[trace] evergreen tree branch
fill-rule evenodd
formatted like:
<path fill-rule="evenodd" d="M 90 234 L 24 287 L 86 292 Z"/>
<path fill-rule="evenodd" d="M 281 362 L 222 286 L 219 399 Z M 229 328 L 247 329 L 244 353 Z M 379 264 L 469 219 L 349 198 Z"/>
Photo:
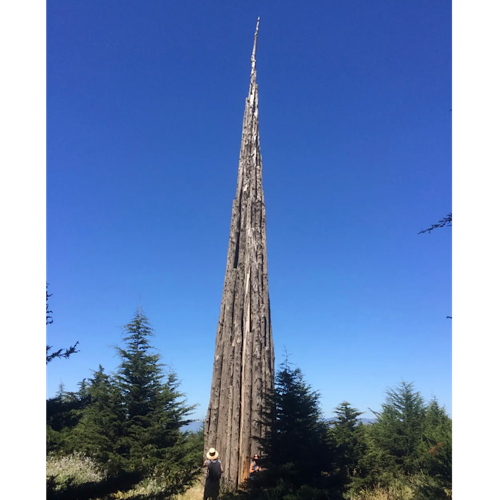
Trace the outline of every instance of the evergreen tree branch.
<path fill-rule="evenodd" d="M 427 232 L 429 233 L 433 230 L 437 228 L 447 227 L 451 227 L 452 225 L 452 213 L 450 212 L 449 214 L 442 219 L 437 223 L 432 225 L 428 228 L 420 231 L 418 234 L 422 234 Z"/>
<path fill-rule="evenodd" d="M 59 358 L 63 358 L 67 359 L 73 354 L 80 351 L 75 347 L 79 344 L 78 340 L 74 345 L 66 349 L 60 349 L 50 354 L 49 353 L 53 346 L 46 345 L 46 364 L 47 364 L 54 359 Z"/>
<path fill-rule="evenodd" d="M 46 345 L 46 364 L 57 358 L 64 358 L 68 359 L 72 354 L 79 352 L 76 347 L 79 343 L 78 341 L 73 345 L 66 349 L 62 348 L 56 351 L 49 354 L 49 351 L 54 347 L 52 346 Z M 48 293 L 48 283 L 46 283 L 46 326 L 53 323 L 53 319 L 51 315 L 53 312 L 49 310 L 48 299 L 53 295 Z"/>

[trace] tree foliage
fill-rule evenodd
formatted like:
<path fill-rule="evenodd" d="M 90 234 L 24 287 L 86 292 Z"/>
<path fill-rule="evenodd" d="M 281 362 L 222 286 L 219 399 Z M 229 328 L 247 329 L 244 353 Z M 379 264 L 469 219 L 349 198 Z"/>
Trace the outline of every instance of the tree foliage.
<path fill-rule="evenodd" d="M 336 407 L 334 412 L 335 416 L 332 422 L 329 431 L 329 435 L 332 445 L 332 472 L 339 487 L 342 491 L 346 491 L 352 486 L 353 482 L 358 480 L 366 475 L 366 473 L 361 466 L 363 458 L 367 451 L 365 432 L 365 427 L 361 422 L 359 418 L 362 414 L 358 409 L 353 408 L 349 402 L 345 401 Z"/>
<path fill-rule="evenodd" d="M 275 487 L 282 483 L 293 489 L 306 485 L 318 485 L 324 471 L 328 471 L 330 464 L 330 449 L 327 437 L 327 426 L 322 417 L 318 392 L 312 390 L 311 386 L 305 382 L 303 374 L 299 368 L 292 369 L 286 358 L 275 377 L 275 391 L 268 397 L 263 422 L 268 430 L 261 444 L 263 449 L 265 473 L 259 475 L 262 484 Z"/>
<path fill-rule="evenodd" d="M 424 468 L 427 475 L 434 479 L 426 488 L 431 498 L 446 498 L 447 494 L 451 494 L 452 486 L 452 421 L 446 413 L 445 409 L 439 405 L 437 400 L 434 397 L 427 406 L 424 423 L 424 432 L 422 450 L 421 450 L 424 457 Z"/>
<path fill-rule="evenodd" d="M 85 387 L 85 381 L 81 381 L 79 392 L 67 392 L 62 384 L 59 386 L 59 390 L 55 397 L 47 399 L 46 404 L 46 421 L 47 425 L 46 444 L 47 453 L 54 452 L 63 453 L 67 453 L 71 452 L 70 437 L 69 437 L 81 418 L 82 412 L 88 400 L 83 394 Z"/>
<path fill-rule="evenodd" d="M 452 421 L 434 398 L 427 404 L 412 383 L 403 382 L 396 387 L 387 389 L 386 398 L 372 425 L 363 425 L 360 420 L 361 412 L 345 400 L 335 408 L 333 419 L 328 422 L 323 418 L 320 408 L 320 395 L 308 384 L 299 368 L 293 368 L 286 357 L 276 375 L 274 391 L 267 395 L 261 423 L 268 429 L 264 438 L 260 440 L 263 469 L 244 491 L 223 494 L 225 499 L 270 500 L 338 500 L 358 497 L 368 491 L 382 488 L 399 498 L 403 494 L 415 500 L 439 500 L 451 497 L 452 443 Z M 150 344 L 155 332 L 140 308 L 124 329 L 123 344 L 117 349 L 119 364 L 115 373 L 107 374 L 101 364 L 89 379 L 84 379 L 76 392 L 65 391 L 63 385 L 55 397 L 47 400 L 47 453 L 88 457 L 105 474 L 103 481 L 81 484 L 65 478 L 62 485 L 52 476 L 48 478 L 47 499 L 104 498 L 130 488 L 145 478 L 161 488 L 150 498 L 170 498 L 186 489 L 199 473 L 203 457 L 203 430 L 197 433 L 182 432 L 194 407 L 187 404 L 176 374 L 164 371 L 159 355 Z"/>
<path fill-rule="evenodd" d="M 421 230 L 418 234 L 429 233 L 429 234 L 435 229 L 445 227 L 451 227 L 452 225 L 452 214 L 451 212 L 448 214 L 442 219 L 437 223 L 431 225 L 429 228 Z"/>
<path fill-rule="evenodd" d="M 360 490 L 377 485 L 388 488 L 399 485 L 413 492 L 414 498 L 433 500 L 444 498 L 451 494 L 451 420 L 435 399 L 426 404 L 419 392 L 414 390 L 413 384 L 402 381 L 396 388 L 387 389 L 385 401 L 380 412 L 373 412 L 377 418 L 374 424 L 366 427 L 366 438 L 367 452 L 360 462 L 360 466 L 366 472 L 366 476 L 353 482 L 354 489 Z"/>
<path fill-rule="evenodd" d="M 451 227 L 452 225 L 452 213 L 450 212 L 449 214 L 442 219 L 437 223 L 432 225 L 428 228 L 420 231 L 418 234 L 429 233 L 433 230 L 437 228 L 447 227 Z M 446 316 L 446 319 L 452 319 L 452 316 Z"/>
<path fill-rule="evenodd" d="M 362 413 L 345 400 L 334 409 L 334 418 L 327 423 L 321 416 L 318 393 L 307 384 L 300 369 L 292 369 L 286 358 L 276 375 L 274 392 L 268 396 L 262 422 L 268 429 L 266 436 L 261 440 L 264 470 L 248 483 L 244 491 L 224 493 L 223 500 L 338 500 L 356 498 L 405 498 L 415 500 L 443 500 L 451 497 L 451 420 L 435 399 L 426 404 L 419 392 L 415 390 L 412 383 L 403 382 L 394 388 L 387 388 L 386 399 L 372 424 L 363 424 L 360 419 Z"/>
<path fill-rule="evenodd" d="M 99 369 L 93 373 L 93 377 L 89 381 L 85 394 L 87 401 L 82 415 L 71 434 L 72 445 L 73 450 L 81 452 L 105 466 L 108 471 L 115 472 L 120 469 L 121 459 L 117 448 L 117 444 L 123 435 L 123 424 L 125 420 L 126 410 L 121 403 L 121 396 L 118 388 L 110 376 L 105 373 L 103 367 L 99 364 Z"/>
<path fill-rule="evenodd" d="M 122 404 L 126 410 L 126 417 L 123 436 L 120 441 L 121 453 L 127 456 L 132 467 L 150 471 L 167 457 L 171 448 L 186 445 L 185 437 L 180 431 L 181 427 L 191 421 L 186 418 L 192 411 L 195 406 L 188 406 L 182 393 L 178 390 L 179 382 L 175 373 L 169 372 L 165 381 L 159 354 L 153 353 L 149 340 L 154 334 L 146 316 L 140 308 L 132 321 L 125 326 L 125 348 L 116 347 L 121 359 L 121 363 L 115 376 L 117 386 L 122 397 Z"/>
<path fill-rule="evenodd" d="M 407 475 L 416 473 L 421 469 L 422 461 L 419 452 L 423 438 L 425 411 L 425 403 L 419 392 L 414 390 L 412 383 L 403 382 L 396 389 L 387 389 L 386 401 L 382 405 L 382 412 L 374 412 L 378 421 L 373 425 L 371 435 L 381 468 L 396 474 L 401 473 Z"/>
<path fill-rule="evenodd" d="M 183 432 L 182 427 L 191 421 L 187 417 L 195 407 L 187 404 L 184 394 L 178 389 L 180 384 L 174 371 L 164 374 L 159 354 L 153 352 L 150 340 L 154 333 L 145 314 L 139 309 L 131 321 L 124 328 L 124 347 L 116 347 L 121 362 L 115 374 L 107 375 L 101 365 L 90 380 L 82 382 L 78 393 L 63 393 L 53 400 L 48 401 L 53 409 L 47 423 L 51 446 L 47 448 L 49 452 L 77 453 L 89 457 L 105 471 L 107 479 L 103 487 L 107 491 L 120 483 L 117 478 L 130 486 L 148 476 L 162 485 L 161 495 L 168 497 L 182 492 L 195 478 L 202 460 L 203 444 L 202 437 Z M 68 486 L 67 491 L 76 494 L 77 490 Z M 87 485 L 91 490 L 95 491 L 96 485 Z M 53 487 L 51 495 L 55 495 Z"/>
<path fill-rule="evenodd" d="M 57 358 L 63 358 L 67 359 L 73 354 L 79 352 L 76 348 L 79 343 L 78 340 L 74 345 L 67 348 L 62 348 L 49 354 L 49 351 L 54 347 L 52 346 L 46 345 L 46 364 Z M 53 295 L 48 293 L 48 283 L 46 283 L 46 326 L 53 323 L 53 316 L 52 318 L 53 311 L 49 310 L 48 298 Z"/>

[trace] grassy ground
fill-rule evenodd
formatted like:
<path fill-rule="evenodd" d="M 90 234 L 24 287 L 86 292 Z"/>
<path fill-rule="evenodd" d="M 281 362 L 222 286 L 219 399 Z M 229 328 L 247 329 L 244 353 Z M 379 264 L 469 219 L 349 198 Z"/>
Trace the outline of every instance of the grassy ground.
<path fill-rule="evenodd" d="M 412 492 L 409 490 L 402 490 L 394 491 L 394 489 L 388 489 L 375 488 L 375 489 L 362 493 L 351 498 L 351 500 L 396 500 L 394 499 L 403 500 L 412 500 L 413 498 Z"/>
<path fill-rule="evenodd" d="M 452 491 L 434 484 L 433 479 L 422 475 L 416 475 L 400 479 L 394 479 L 390 486 L 382 489 L 377 487 L 366 491 L 362 491 L 357 494 L 350 497 L 350 500 L 412 500 L 424 498 L 452 498 Z"/>
<path fill-rule="evenodd" d="M 203 500 L 204 482 L 204 473 L 198 479 L 195 484 L 182 495 L 177 498 L 177 500 Z"/>
<path fill-rule="evenodd" d="M 46 463 L 46 471 L 47 477 L 54 477 L 55 481 L 56 489 L 63 488 L 66 480 L 71 479 L 77 485 L 92 482 L 98 482 L 103 480 L 104 476 L 90 459 L 78 454 L 74 454 L 66 457 L 48 457 Z M 117 491 L 108 497 L 117 500 L 125 500 L 131 498 L 145 497 L 156 494 L 160 496 L 165 486 L 165 482 L 161 479 L 145 479 L 135 486 L 133 489 L 125 491 Z M 197 479 L 194 485 L 190 488 L 182 495 L 178 496 L 176 500 L 203 500 L 204 480 L 203 472 Z"/>
<path fill-rule="evenodd" d="M 49 457 L 46 462 L 47 476 L 55 477 L 56 488 L 64 488 L 65 481 L 71 478 L 75 484 L 82 484 L 90 482 L 98 482 L 104 479 L 103 475 L 92 461 L 82 455 L 75 454 L 70 456 L 62 457 Z M 412 480 L 396 481 L 387 489 L 376 488 L 353 495 L 350 500 L 413 500 L 418 497 L 419 484 L 421 478 L 416 477 Z M 165 481 L 160 479 L 145 479 L 131 490 L 125 491 L 118 491 L 108 497 L 117 500 L 137 499 L 142 496 L 147 497 L 152 495 L 161 498 L 165 487 Z M 179 495 L 175 500 L 203 500 L 204 481 L 205 475 L 203 471 L 198 477 L 193 486 L 186 491 L 183 495 Z M 447 498 L 452 498 L 451 491 L 445 490 Z"/>

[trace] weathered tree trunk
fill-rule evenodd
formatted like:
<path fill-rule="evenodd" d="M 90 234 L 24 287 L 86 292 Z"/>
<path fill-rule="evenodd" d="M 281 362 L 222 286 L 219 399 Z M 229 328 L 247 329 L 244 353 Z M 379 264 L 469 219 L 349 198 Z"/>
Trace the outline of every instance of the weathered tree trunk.
<path fill-rule="evenodd" d="M 245 107 L 236 196 L 233 202 L 226 270 L 219 321 L 217 330 L 211 394 L 205 429 L 205 448 L 216 447 L 224 469 L 223 479 L 226 485 L 235 488 L 247 478 L 251 456 L 260 450 L 256 437 L 263 437 L 264 431 L 260 424 L 260 413 L 264 403 L 264 394 L 274 387 L 274 352 L 272 336 L 268 284 L 266 234 L 266 216 L 262 183 L 262 162 L 261 158 L 258 119 L 258 88 L 256 82 L 256 49 L 259 23 L 258 19 L 251 61 L 251 77 L 249 93 Z"/>

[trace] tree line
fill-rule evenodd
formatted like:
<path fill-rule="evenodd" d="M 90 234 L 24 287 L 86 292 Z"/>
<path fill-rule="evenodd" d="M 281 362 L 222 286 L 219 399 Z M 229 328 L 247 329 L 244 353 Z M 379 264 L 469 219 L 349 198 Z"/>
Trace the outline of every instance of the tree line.
<path fill-rule="evenodd" d="M 274 391 L 266 395 L 266 404 L 260 420 L 268 431 L 260 441 L 260 464 L 263 469 L 238 492 L 224 492 L 222 498 L 226 500 L 317 500 L 385 498 L 435 500 L 451 498 L 452 446 L 452 421 L 436 399 L 426 402 L 412 383 L 403 382 L 386 392 L 386 399 L 370 424 L 362 423 L 360 411 L 345 400 L 334 409 L 332 418 L 325 419 L 320 408 L 320 394 L 307 383 L 303 374 L 285 358 L 276 373 Z M 183 431 L 195 406 L 188 404 L 174 372 L 165 372 L 159 354 L 155 354 L 151 342 L 154 331 L 140 308 L 124 328 L 123 347 L 115 347 L 120 360 L 117 372 L 109 373 L 100 365 L 91 378 L 81 381 L 76 392 L 67 392 L 62 386 L 57 395 L 47 400 L 47 461 L 56 461 L 71 456 L 90 461 L 99 473 L 98 479 L 80 479 L 75 475 L 47 471 L 47 499 L 117 499 L 116 492 L 130 490 L 146 481 L 156 485 L 156 489 L 144 496 L 137 495 L 125 498 L 171 499 L 187 489 L 199 476 L 203 459 L 203 431 L 192 433 Z M 374 496 L 384 491 L 385 497 Z"/>
<path fill-rule="evenodd" d="M 397 387 L 388 389 L 381 411 L 373 413 L 375 421 L 366 425 L 359 417 L 363 414 L 346 400 L 335 408 L 331 419 L 325 419 L 320 410 L 320 394 L 307 384 L 300 369 L 292 367 L 286 357 L 276 374 L 274 391 L 266 396 L 266 404 L 260 420 L 267 430 L 264 438 L 259 438 L 262 470 L 238 492 L 225 491 L 222 500 L 390 500 L 436 500 L 452 498 L 452 421 L 435 398 L 426 403 L 411 383 L 403 382 Z M 62 385 L 57 395 L 46 402 L 47 500 L 109 500 L 119 498 L 159 500 L 176 497 L 187 489 L 199 476 L 203 459 L 203 430 L 193 433 L 183 431 L 195 406 L 189 406 L 174 372 L 164 373 L 159 354 L 154 354 L 150 341 L 155 332 L 140 307 L 132 320 L 125 326 L 124 347 L 116 347 L 120 362 L 117 372 L 107 374 L 101 364 L 91 378 L 80 382 L 78 392 L 67 392 Z M 51 352 L 54 347 L 47 345 L 46 363 L 78 353 L 76 344 Z M 418 234 L 431 233 L 434 229 L 451 226 L 453 218 L 451 213 Z M 131 491 L 144 482 L 155 485 L 146 492 L 123 496 L 123 491 Z M 46 298 L 46 326 L 53 322 L 47 283 Z"/>
<path fill-rule="evenodd" d="M 227 493 L 225 499 L 278 500 L 313 500 L 390 498 L 401 500 L 435 500 L 451 498 L 452 486 L 452 423 L 444 408 L 434 398 L 427 404 L 412 383 L 401 382 L 398 386 L 387 390 L 386 399 L 379 412 L 373 412 L 375 419 L 370 425 L 361 421 L 361 412 L 346 401 L 335 407 L 333 419 L 324 419 L 320 409 L 319 394 L 307 384 L 300 369 L 291 367 L 286 358 L 276 375 L 276 385 L 274 393 L 270 395 L 263 421 L 268 427 L 267 435 L 261 442 L 263 458 L 259 461 L 264 470 L 247 483 L 245 490 L 236 494 Z"/>

